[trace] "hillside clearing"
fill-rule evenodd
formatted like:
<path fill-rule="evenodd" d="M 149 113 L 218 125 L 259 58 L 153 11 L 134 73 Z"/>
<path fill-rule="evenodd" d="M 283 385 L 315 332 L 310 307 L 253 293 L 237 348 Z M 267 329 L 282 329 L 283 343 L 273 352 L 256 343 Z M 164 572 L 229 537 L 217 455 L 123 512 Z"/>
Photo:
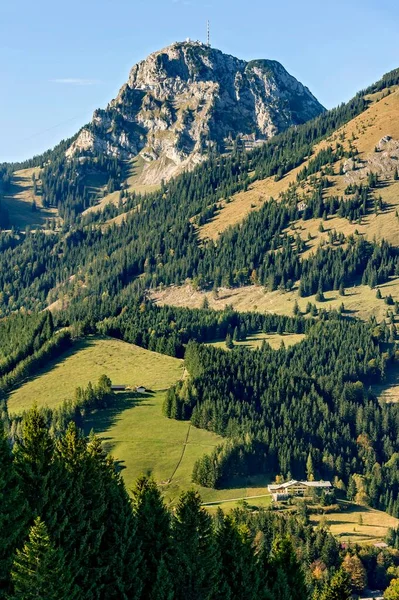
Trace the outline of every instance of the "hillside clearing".
<path fill-rule="evenodd" d="M 138 156 L 133 159 L 125 162 L 125 171 L 124 189 L 130 193 L 135 192 L 138 194 L 143 194 L 156 191 L 161 188 L 159 184 L 148 184 L 142 183 L 140 178 L 146 165 L 146 163 L 142 157 Z M 96 204 L 86 209 L 82 214 L 88 214 L 94 212 L 101 212 L 107 204 L 119 205 L 120 191 L 116 191 L 109 194 L 104 195 Z M 98 192 L 102 191 L 98 188 Z"/>
<path fill-rule="evenodd" d="M 103 439 L 106 450 L 112 453 L 122 471 L 127 487 L 131 488 L 139 474 L 150 472 L 161 487 L 167 502 L 175 502 L 180 492 L 192 486 L 191 479 L 194 462 L 205 453 L 210 453 L 216 445 L 222 442 L 222 438 L 213 433 L 190 426 L 189 422 L 178 421 L 166 418 L 162 413 L 162 407 L 167 389 L 183 376 L 183 361 L 163 355 L 111 338 L 90 337 L 80 341 L 60 358 L 52 362 L 10 395 L 8 402 L 9 414 L 17 414 L 30 408 L 35 400 L 39 406 L 58 407 L 65 399 L 72 398 L 77 386 L 86 386 L 90 380 L 95 384 L 102 374 L 108 375 L 113 382 L 130 386 L 142 385 L 149 391 L 139 396 L 130 392 L 118 393 L 116 405 L 109 409 L 97 411 L 88 417 L 85 424 L 86 434 L 92 429 Z M 254 493 L 264 493 L 264 487 L 259 491 L 257 479 L 248 479 L 238 488 L 214 490 L 196 486 L 205 501 L 242 497 Z"/>
<path fill-rule="evenodd" d="M 8 406 L 10 413 L 18 413 L 31 407 L 35 400 L 39 406 L 57 407 L 65 400 L 73 397 L 76 387 L 81 386 L 87 386 L 88 382 L 96 383 L 102 374 L 109 376 L 114 383 L 125 384 L 130 386 L 143 385 L 148 389 L 155 390 L 167 389 L 181 377 L 183 365 L 182 361 L 168 356 L 159 354 L 112 338 L 99 338 L 93 337 L 77 342 L 73 348 L 61 357 L 49 363 L 48 367 L 38 372 L 36 376 L 25 383 L 11 394 L 8 400 Z"/>
<path fill-rule="evenodd" d="M 152 475 L 161 488 L 167 502 L 173 503 L 181 491 L 185 490 L 192 486 L 191 478 L 194 462 L 205 453 L 209 453 L 222 439 L 214 433 L 190 427 L 190 423 L 166 418 L 162 413 L 162 406 L 166 392 L 159 392 L 143 394 L 138 399 L 127 393 L 118 394 L 120 398 L 116 407 L 95 413 L 86 421 L 86 433 L 92 429 L 104 440 L 104 448 L 113 455 L 121 469 L 127 488 L 132 488 L 138 476 L 145 474 Z M 215 491 L 204 489 L 204 496 Z"/>
<path fill-rule="evenodd" d="M 46 222 L 54 220 L 58 215 L 58 211 L 54 208 L 44 208 L 42 202 L 42 198 L 40 194 L 34 194 L 32 177 L 34 173 L 38 180 L 40 170 L 36 167 L 22 170 L 15 171 L 11 183 L 10 190 L 2 198 L 2 204 L 8 211 L 9 215 L 10 227 L 15 226 L 24 229 L 28 226 L 31 227 L 42 227 Z M 33 201 L 36 205 L 36 210 L 32 210 Z"/>
<path fill-rule="evenodd" d="M 399 402 L 399 369 L 397 363 L 387 371 L 385 382 L 377 384 L 372 386 L 372 390 L 377 396 L 381 402 L 391 403 L 395 403 Z"/>
<path fill-rule="evenodd" d="M 316 525 L 322 520 L 328 523 L 331 533 L 343 542 L 362 543 L 376 543 L 382 541 L 388 533 L 388 528 L 395 528 L 399 525 L 399 520 L 382 511 L 344 501 L 339 501 L 341 512 L 322 515 L 311 515 L 311 524 Z"/>
<path fill-rule="evenodd" d="M 286 346 L 290 346 L 298 343 L 305 338 L 305 334 L 297 334 L 289 333 L 282 335 L 275 333 L 267 333 L 260 332 L 247 335 L 246 339 L 242 341 L 234 341 L 234 345 L 239 347 L 244 346 L 252 349 L 256 349 L 262 346 L 263 341 L 267 342 L 273 349 L 280 349 L 282 342 Z M 225 340 L 219 340 L 217 341 L 209 342 L 209 344 L 219 348 L 227 350 Z"/>
<path fill-rule="evenodd" d="M 372 314 L 380 322 L 385 318 L 388 307 L 382 299 L 376 299 L 376 290 L 363 285 L 354 286 L 346 288 L 344 296 L 340 296 L 338 291 L 329 291 L 324 293 L 325 302 L 316 302 L 315 295 L 307 297 L 299 297 L 297 288 L 289 292 L 282 292 L 278 290 L 270 292 L 261 286 L 254 285 L 237 288 L 219 288 L 216 295 L 212 292 L 204 292 L 195 290 L 191 285 L 187 284 L 183 286 L 173 286 L 152 292 L 151 297 L 156 304 L 163 305 L 184 306 L 190 308 L 200 308 L 207 297 L 210 307 L 216 310 L 222 310 L 229 305 L 239 312 L 254 311 L 262 313 L 274 313 L 292 316 L 295 301 L 297 301 L 301 312 L 305 313 L 308 302 L 316 305 L 320 309 L 338 309 L 343 302 L 346 316 L 355 316 L 367 321 Z M 378 286 L 383 298 L 390 293 L 394 300 L 399 300 L 399 278 L 392 278 L 387 282 Z"/>
<path fill-rule="evenodd" d="M 393 86 L 389 95 L 375 95 L 368 109 L 337 130 L 328 138 L 314 145 L 312 157 L 329 146 L 335 146 L 339 141 L 348 151 L 350 142 L 359 152 L 359 161 L 366 161 L 368 157 L 373 155 L 375 148 L 383 136 L 388 135 L 399 141 L 399 87 Z M 246 192 L 239 192 L 233 195 L 229 202 L 221 201 L 221 208 L 213 219 L 199 228 L 199 239 L 215 239 L 230 226 L 240 223 L 252 210 L 257 210 L 272 197 L 277 199 L 281 193 L 287 191 L 289 185 L 296 182 L 297 175 L 308 163 L 311 157 L 298 167 L 288 172 L 281 180 L 277 181 L 272 177 L 254 182 Z M 378 219 L 369 230 L 368 223 L 364 223 L 364 231 L 371 240 L 375 234 L 378 239 L 385 238 L 390 240 L 390 231 L 385 231 L 392 221 L 391 214 L 388 218 Z M 326 196 L 341 195 L 348 183 L 346 175 L 336 175 L 330 178 L 332 185 L 326 192 Z M 392 207 L 399 204 L 397 189 L 392 195 L 386 181 L 384 187 L 376 191 Z M 398 238 L 396 233 L 396 243 L 398 243 Z"/>

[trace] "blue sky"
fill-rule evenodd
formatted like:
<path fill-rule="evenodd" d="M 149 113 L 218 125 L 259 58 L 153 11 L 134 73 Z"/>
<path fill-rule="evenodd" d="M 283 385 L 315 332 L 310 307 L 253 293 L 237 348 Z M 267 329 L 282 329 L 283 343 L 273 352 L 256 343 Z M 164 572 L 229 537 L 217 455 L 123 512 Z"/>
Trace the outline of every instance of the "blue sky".
<path fill-rule="evenodd" d="M 21 160 L 43 151 L 76 132 L 89 119 L 95 108 L 105 106 L 126 80 L 131 66 L 148 55 L 176 40 L 205 38 L 207 17 L 211 19 L 211 44 L 223 51 L 245 59 L 268 58 L 280 61 L 286 69 L 304 83 L 326 107 L 332 107 L 345 100 L 392 68 L 399 67 L 399 2 L 392 0 L 288 0 L 277 2 L 262 0 L 114 0 L 69 0 L 65 2 L 50 0 L 3 0 L 0 13 L 0 161 Z"/>

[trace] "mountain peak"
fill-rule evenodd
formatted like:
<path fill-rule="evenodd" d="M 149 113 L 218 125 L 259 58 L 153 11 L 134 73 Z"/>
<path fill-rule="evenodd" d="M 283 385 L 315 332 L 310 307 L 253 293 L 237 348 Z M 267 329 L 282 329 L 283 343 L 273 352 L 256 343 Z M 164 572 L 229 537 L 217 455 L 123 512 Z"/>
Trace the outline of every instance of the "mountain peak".
<path fill-rule="evenodd" d="M 199 41 L 175 42 L 159 51 L 154 52 L 131 68 L 127 83 L 123 85 L 117 97 L 111 101 L 106 110 L 96 110 L 91 124 L 83 129 L 67 152 L 67 156 L 96 152 L 103 152 L 124 159 L 130 159 L 139 155 L 144 161 L 142 183 L 156 183 L 198 163 L 206 157 L 209 148 L 216 145 L 221 149 L 228 147 L 233 139 L 241 138 L 248 147 L 259 144 L 292 125 L 303 123 L 321 113 L 324 109 L 308 89 L 287 72 L 278 61 L 262 59 L 248 62 L 226 54 Z"/>

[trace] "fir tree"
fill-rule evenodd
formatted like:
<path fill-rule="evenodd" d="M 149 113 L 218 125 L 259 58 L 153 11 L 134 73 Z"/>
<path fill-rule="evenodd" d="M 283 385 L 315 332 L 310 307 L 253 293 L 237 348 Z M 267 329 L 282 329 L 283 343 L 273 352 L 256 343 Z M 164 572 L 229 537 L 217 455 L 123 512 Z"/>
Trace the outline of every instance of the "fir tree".
<path fill-rule="evenodd" d="M 276 587 L 289 590 L 291 595 L 292 600 L 307 600 L 309 594 L 305 582 L 303 571 L 294 551 L 291 540 L 287 537 L 283 537 L 277 536 L 273 543 L 271 558 L 271 563 L 273 571 L 278 574 L 271 589 L 275 597 L 279 597 L 276 593 Z M 282 597 L 287 594 L 285 591 Z"/>
<path fill-rule="evenodd" d="M 67 491 L 63 505 L 65 517 L 65 522 L 58 532 L 59 538 L 69 564 L 75 575 L 75 581 L 79 588 L 80 600 L 90 600 L 94 589 L 99 588 L 109 567 L 104 564 L 100 553 L 101 543 L 104 535 L 106 519 L 107 501 L 103 471 L 104 467 L 104 454 L 98 439 L 91 435 L 89 445 L 72 423 L 65 434 L 57 443 L 56 452 L 58 460 L 64 467 L 66 474 L 64 484 Z"/>
<path fill-rule="evenodd" d="M 226 347 L 228 349 L 232 349 L 234 348 L 234 344 L 230 334 L 227 334 L 225 341 Z"/>
<path fill-rule="evenodd" d="M 248 528 L 246 525 L 237 525 L 230 516 L 225 516 L 222 523 L 217 532 L 217 539 L 219 550 L 221 569 L 218 581 L 219 593 L 223 588 L 223 597 L 234 599 L 239 598 L 242 600 L 253 600 L 259 597 L 259 583 L 254 554 Z"/>
<path fill-rule="evenodd" d="M 108 600 L 125 598 L 131 600 L 139 600 L 142 596 L 141 550 L 139 541 L 137 537 L 137 520 L 133 514 L 131 502 L 121 477 L 116 471 L 114 461 L 103 454 L 96 454 L 97 460 L 99 460 L 104 486 L 106 512 L 104 516 L 104 530 L 97 556 L 98 564 L 101 569 L 102 575 L 98 582 L 98 589 L 102 590 L 103 597 Z"/>
<path fill-rule="evenodd" d="M 12 557 L 16 548 L 23 541 L 27 528 L 27 508 L 14 467 L 10 446 L 1 422 L 0 423 L 0 598 L 4 597 L 3 595 L 9 587 L 9 582 Z"/>
<path fill-rule="evenodd" d="M 157 570 L 156 578 L 153 583 L 151 591 L 150 590 L 149 600 L 174 600 L 175 596 L 174 592 L 174 588 L 172 578 L 167 566 L 163 557 L 162 557 L 158 565 Z"/>
<path fill-rule="evenodd" d="M 48 600 L 72 600 L 77 597 L 76 587 L 61 550 L 55 548 L 49 537 L 47 529 L 43 521 L 38 516 L 29 532 L 29 536 L 23 548 L 17 551 L 13 564 L 11 574 L 13 590 L 10 600 L 35 600 L 42 598 Z"/>
<path fill-rule="evenodd" d="M 64 477 L 62 466 L 54 457 L 54 443 L 51 437 L 43 413 L 35 406 L 27 413 L 23 426 L 22 437 L 18 439 L 14 449 L 15 458 L 14 462 L 16 470 L 20 478 L 22 491 L 27 502 L 30 513 L 34 516 L 40 516 L 46 520 L 47 526 L 51 532 L 63 525 L 59 512 L 63 512 L 62 505 L 66 491 L 63 481 Z"/>
<path fill-rule="evenodd" d="M 348 574 L 345 570 L 341 568 L 333 575 L 330 582 L 325 585 L 320 596 L 320 600 L 349 600 L 352 596 L 352 591 L 350 582 L 350 578 Z"/>
<path fill-rule="evenodd" d="M 176 600 L 213 600 L 217 588 L 218 574 L 218 563 L 216 543 L 212 525 L 212 519 L 206 510 L 201 507 L 201 499 L 196 491 L 187 491 L 180 496 L 172 523 L 174 546 L 174 579 L 176 583 Z"/>
<path fill-rule="evenodd" d="M 170 584 L 160 580 L 161 574 L 171 582 L 166 573 L 170 572 L 172 547 L 171 542 L 170 517 L 155 481 L 143 475 L 137 481 L 132 491 L 132 505 L 137 524 L 135 538 L 140 548 L 142 558 L 140 572 L 143 583 L 143 597 L 151 598 L 162 593 L 167 594 L 170 590 Z"/>

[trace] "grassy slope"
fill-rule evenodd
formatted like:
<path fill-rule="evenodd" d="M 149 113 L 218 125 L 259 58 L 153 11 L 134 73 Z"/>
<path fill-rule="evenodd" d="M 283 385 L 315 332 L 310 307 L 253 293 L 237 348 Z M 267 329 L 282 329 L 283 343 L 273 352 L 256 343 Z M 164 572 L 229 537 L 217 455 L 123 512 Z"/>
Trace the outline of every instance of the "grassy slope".
<path fill-rule="evenodd" d="M 129 161 L 125 164 L 126 170 L 126 176 L 124 180 L 125 188 L 130 193 L 135 192 L 141 194 L 149 193 L 161 189 L 159 184 L 150 185 L 152 184 L 144 184 L 140 182 L 140 178 L 143 172 L 143 170 L 146 164 L 144 160 L 139 156 Z M 105 195 L 98 203 L 85 210 L 83 214 L 102 211 L 107 204 L 111 204 L 118 205 L 120 196 L 120 191 L 116 191 L 109 194 Z"/>
<path fill-rule="evenodd" d="M 245 341 L 234 342 L 234 346 L 245 346 L 254 349 L 261 347 L 263 341 L 268 342 L 273 349 L 279 349 L 282 343 L 288 346 L 298 343 L 303 340 L 305 336 L 302 334 L 286 334 L 282 335 L 276 334 L 270 334 L 259 332 L 259 333 L 248 335 Z M 226 349 L 225 340 L 219 340 L 209 343 L 212 345 L 219 348 Z"/>
<path fill-rule="evenodd" d="M 64 399 L 71 398 L 77 386 L 86 386 L 90 380 L 95 384 L 99 377 L 105 372 L 115 384 L 142 385 L 149 389 L 160 390 L 169 388 L 182 375 L 182 361 L 163 355 L 151 352 L 115 339 L 102 339 L 92 337 L 80 342 L 60 359 L 50 363 L 47 369 L 41 371 L 32 379 L 28 381 L 11 394 L 8 403 L 10 413 L 16 413 L 28 408 L 32 405 L 33 400 L 37 400 L 38 404 L 53 407 L 60 405 Z"/>
<path fill-rule="evenodd" d="M 212 292 L 199 292 L 188 285 L 183 286 L 175 286 L 151 293 L 152 297 L 157 304 L 164 305 L 186 306 L 190 308 L 200 308 L 206 296 L 212 309 L 221 310 L 227 305 L 231 305 L 240 312 L 251 311 L 292 315 L 294 304 L 296 299 L 302 312 L 305 312 L 307 303 L 310 302 L 316 304 L 318 308 L 331 308 L 338 309 L 343 302 L 348 315 L 359 317 L 367 320 L 373 313 L 380 322 L 385 316 L 388 308 L 383 299 L 379 300 L 376 297 L 376 291 L 366 286 L 359 285 L 354 287 L 347 288 L 343 298 L 337 291 L 329 291 L 324 294 L 326 299 L 324 302 L 316 302 L 314 295 L 304 298 L 299 297 L 296 289 L 290 292 L 283 293 L 277 290 L 272 292 L 265 291 L 263 287 L 254 285 L 231 289 L 225 288 L 220 288 L 216 299 Z M 399 278 L 395 278 L 379 286 L 383 298 L 390 293 L 395 300 L 399 300 Z"/>
<path fill-rule="evenodd" d="M 387 373 L 386 380 L 382 383 L 377 384 L 373 386 L 373 391 L 380 399 L 380 401 L 390 403 L 395 402 L 399 402 L 399 366 L 395 364 Z"/>
<path fill-rule="evenodd" d="M 388 135 L 395 139 L 399 139 L 399 92 L 398 88 L 392 88 L 392 93 L 385 98 L 378 94 L 372 98 L 373 102 L 367 110 L 342 127 L 329 137 L 315 146 L 313 154 L 330 145 L 340 142 L 348 150 L 350 139 L 359 152 L 359 159 L 364 160 L 373 153 L 375 147 L 383 136 Z M 240 222 L 253 210 L 257 210 L 271 197 L 278 198 L 279 194 L 287 190 L 290 183 L 295 182 L 297 174 L 307 164 L 307 160 L 301 166 L 287 173 L 283 179 L 277 182 L 272 178 L 268 178 L 258 181 L 251 185 L 247 192 L 241 192 L 233 196 L 229 204 L 222 203 L 222 208 L 213 220 L 201 227 L 199 231 L 199 238 L 205 238 L 216 239 L 223 230 Z M 369 222 L 365 221 L 364 228 L 357 229 L 372 239 L 373 235 L 390 239 L 394 243 L 399 243 L 397 227 L 393 227 L 392 219 L 390 213 L 386 212 L 375 219 L 373 214 Z M 394 194 L 390 188 L 393 183 L 390 179 L 384 188 L 378 190 L 378 194 L 393 207 L 399 206 L 398 183 Z M 347 184 L 344 176 L 336 175 L 333 179 L 334 185 L 327 190 L 329 195 L 341 195 Z M 352 230 L 347 220 L 340 219 L 332 224 L 338 229 L 345 224 L 349 232 L 357 228 L 355 224 Z"/>
<path fill-rule="evenodd" d="M 42 227 L 47 219 L 53 219 L 57 217 L 57 209 L 47 209 L 42 206 L 42 200 L 40 194 L 34 196 L 33 189 L 32 176 L 34 172 L 37 179 L 40 172 L 39 168 L 30 168 L 14 172 L 10 190 L 2 199 L 3 206 L 8 209 L 10 221 L 10 226 L 16 226 L 22 228 L 27 226 L 34 227 Z M 32 210 L 32 202 L 35 201 L 37 209 L 34 213 Z M 38 188 L 40 190 L 40 181 Z"/>
<path fill-rule="evenodd" d="M 190 487 L 193 462 L 206 452 L 210 452 L 221 438 L 209 432 L 190 427 L 189 423 L 167 419 L 162 414 L 162 405 L 166 392 L 156 392 L 152 394 L 144 394 L 137 400 L 130 394 L 119 394 L 120 400 L 115 408 L 99 412 L 87 421 L 86 431 L 89 432 L 91 428 L 105 440 L 105 447 L 119 462 L 128 490 L 132 487 L 137 477 L 142 473 L 151 474 L 160 485 L 168 502 L 174 502 L 179 492 Z"/>
<path fill-rule="evenodd" d="M 35 400 L 39 406 L 46 405 L 52 407 L 59 406 L 64 399 L 73 397 L 76 386 L 87 385 L 88 381 L 96 382 L 103 373 L 107 374 L 114 383 L 122 383 L 130 386 L 143 385 L 151 391 L 139 397 L 129 392 L 118 394 L 118 402 L 114 408 L 97 412 L 88 418 L 86 426 L 87 433 L 93 428 L 104 440 L 107 450 L 111 452 L 120 465 L 128 488 L 132 487 L 136 478 L 142 473 L 152 473 L 157 482 L 161 485 L 167 501 L 173 502 L 181 490 L 190 488 L 193 464 L 197 458 L 210 451 L 221 441 L 220 437 L 210 432 L 189 427 L 189 423 L 170 420 L 162 415 L 162 406 L 166 390 L 183 375 L 183 361 L 156 353 L 113 339 L 92 337 L 79 342 L 74 349 L 64 354 L 62 358 L 52 362 L 10 395 L 8 402 L 10 413 L 17 413 L 31 407 Z M 204 501 L 209 501 L 267 493 L 267 481 L 249 479 L 240 483 L 240 487 L 218 491 L 199 488 Z M 167 484 L 178 465 L 177 469 L 171 481 Z"/>
<path fill-rule="evenodd" d="M 315 526 L 322 519 L 327 519 L 329 524 L 331 533 L 338 537 L 342 541 L 356 543 L 374 543 L 383 540 L 387 533 L 389 527 L 393 528 L 398 526 L 399 520 L 383 512 L 363 506 L 356 505 L 348 502 L 340 501 L 341 512 L 329 514 L 324 516 L 314 515 L 311 516 L 311 521 Z M 362 524 L 358 524 L 361 517 Z"/>
<path fill-rule="evenodd" d="M 318 232 L 321 219 L 299 220 L 290 225 L 290 233 L 298 233 L 309 245 L 304 257 L 317 248 L 322 240 L 327 240 L 329 231 L 343 232 L 345 236 L 357 232 L 371 240 L 386 239 L 394 245 L 399 246 L 399 221 L 395 216 L 395 211 L 399 209 L 399 182 L 393 180 L 393 172 L 386 174 L 374 194 L 382 197 L 386 207 L 378 214 L 370 214 L 363 218 L 362 223 L 351 223 L 346 219 L 334 217 L 323 222 L 324 232 Z M 388 97 L 378 93 L 369 98 L 372 103 L 367 110 L 314 147 L 314 155 L 323 148 L 341 142 L 347 150 L 350 143 L 358 149 L 360 159 L 365 165 L 376 157 L 374 150 L 383 136 L 389 135 L 395 140 L 399 140 L 399 89 L 395 86 Z M 271 178 L 255 182 L 248 191 L 236 194 L 230 203 L 224 205 L 214 219 L 199 229 L 199 238 L 215 238 L 229 226 L 241 222 L 250 211 L 256 210 L 271 197 L 278 198 L 280 193 L 286 191 L 291 183 L 295 183 L 297 174 L 306 163 L 293 170 L 278 182 Z M 209 304 L 218 310 L 229 304 L 242 311 L 253 310 L 291 315 L 294 302 L 296 299 L 303 311 L 308 301 L 315 303 L 314 297 L 304 299 L 298 298 L 296 289 L 289 293 L 267 292 L 256 286 L 248 286 L 237 289 L 220 289 L 218 299 L 208 294 Z M 326 293 L 327 302 L 318 306 L 338 308 L 342 301 L 351 315 L 367 319 L 373 313 L 379 321 L 385 317 L 387 308 L 384 302 L 375 298 L 375 291 L 363 286 L 356 286 L 347 290 L 346 298 L 342 298 L 335 292 Z M 186 285 L 154 292 L 153 297 L 157 303 L 194 307 L 200 307 L 204 296 Z M 347 177 L 338 174 L 339 166 L 335 165 L 335 176 L 329 176 L 332 185 L 325 191 L 325 195 L 342 195 L 348 183 Z M 399 279 L 393 279 L 381 287 L 382 294 L 391 293 L 395 300 L 399 300 Z M 304 182 L 302 192 L 306 196 L 309 187 Z M 356 178 L 362 176 L 353 170 L 349 176 Z M 309 232 L 312 239 L 308 241 Z"/>

